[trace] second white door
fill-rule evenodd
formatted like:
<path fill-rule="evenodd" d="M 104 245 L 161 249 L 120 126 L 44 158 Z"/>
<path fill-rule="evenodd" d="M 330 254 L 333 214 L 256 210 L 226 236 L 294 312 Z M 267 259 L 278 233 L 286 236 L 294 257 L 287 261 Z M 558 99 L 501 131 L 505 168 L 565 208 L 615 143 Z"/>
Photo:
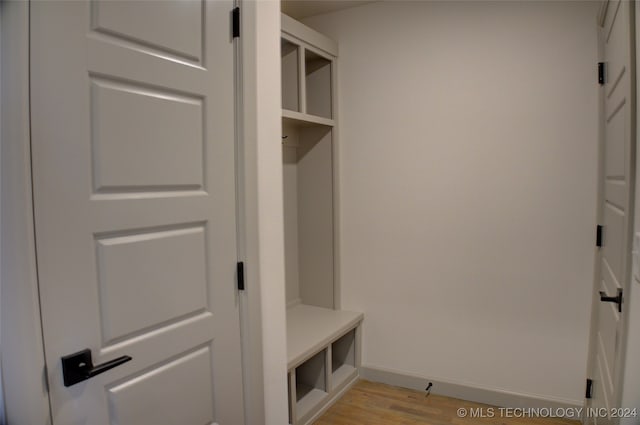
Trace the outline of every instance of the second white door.
<path fill-rule="evenodd" d="M 631 237 L 633 221 L 634 160 L 633 125 L 634 97 L 632 91 L 633 74 L 631 65 L 632 49 L 633 2 L 619 0 L 606 2 L 603 8 L 604 16 L 600 30 L 600 39 L 603 46 L 606 82 L 602 88 L 603 108 L 601 123 L 604 131 L 603 164 L 600 178 L 603 192 L 600 203 L 603 228 L 602 233 L 602 246 L 599 253 L 599 273 L 594 295 L 596 301 L 594 314 L 598 316 L 591 334 L 590 375 L 593 380 L 591 407 L 595 409 L 588 414 L 588 421 L 600 424 L 617 423 L 619 419 L 610 414 L 612 409 L 621 407 L 620 393 L 622 377 L 622 356 L 625 340 L 625 316 L 629 313 L 624 298 L 628 291 L 631 278 Z"/>

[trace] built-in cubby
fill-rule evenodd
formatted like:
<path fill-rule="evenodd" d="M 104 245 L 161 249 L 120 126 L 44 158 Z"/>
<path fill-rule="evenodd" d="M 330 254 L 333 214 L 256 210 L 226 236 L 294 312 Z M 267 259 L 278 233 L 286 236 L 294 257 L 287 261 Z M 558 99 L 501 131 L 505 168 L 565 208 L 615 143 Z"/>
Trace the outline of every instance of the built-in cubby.
<path fill-rule="evenodd" d="M 330 309 L 308 305 L 300 304 L 287 309 L 287 326 L 290 420 L 292 424 L 308 424 L 333 401 L 337 399 L 358 377 L 360 333 L 360 324 L 363 318 L 362 313 Z"/>
<path fill-rule="evenodd" d="M 282 14 L 281 60 L 282 64 L 282 141 L 286 299 L 287 305 L 288 381 L 289 399 L 289 423 L 296 425 L 309 424 L 358 378 L 360 324 L 363 319 L 363 313 L 340 310 L 338 273 L 336 269 L 337 245 L 336 179 L 337 125 L 335 104 L 337 45 L 321 34 Z"/>
<path fill-rule="evenodd" d="M 331 65 L 332 61 L 321 55 L 307 49 L 305 52 L 305 74 L 306 96 L 306 114 L 328 118 L 332 118 L 332 72 Z"/>
<path fill-rule="evenodd" d="M 285 207 L 285 262 L 287 301 L 288 306 L 300 303 L 334 309 L 335 305 L 334 288 L 334 226 L 332 140 L 332 128 L 324 125 L 298 126 L 285 122 L 283 126 L 283 187 Z"/>
<path fill-rule="evenodd" d="M 281 71 L 282 93 L 282 109 L 300 112 L 300 89 L 299 70 L 300 60 L 299 58 L 300 50 L 299 46 L 281 38 Z"/>
<path fill-rule="evenodd" d="M 332 41 L 291 18 L 283 16 L 283 31 L 281 41 L 281 63 L 282 101 L 283 117 L 303 124 L 311 123 L 334 126 L 335 104 L 335 65 L 337 53 L 337 45 Z M 305 38 L 308 34 L 312 34 L 310 38 Z"/>
<path fill-rule="evenodd" d="M 356 331 L 354 328 L 331 344 L 331 358 L 332 388 L 338 388 L 351 379 L 356 372 Z"/>
<path fill-rule="evenodd" d="M 296 418 L 301 419 L 308 415 L 328 394 L 326 374 L 326 366 L 327 350 L 322 350 L 303 363 L 295 369 L 296 408 Z"/>

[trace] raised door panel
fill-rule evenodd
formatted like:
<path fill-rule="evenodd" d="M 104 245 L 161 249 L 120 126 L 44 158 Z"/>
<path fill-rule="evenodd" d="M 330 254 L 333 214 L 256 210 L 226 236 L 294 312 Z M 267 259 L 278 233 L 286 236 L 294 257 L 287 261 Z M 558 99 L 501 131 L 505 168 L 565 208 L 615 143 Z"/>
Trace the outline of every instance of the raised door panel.
<path fill-rule="evenodd" d="M 125 381 L 107 389 L 112 424 L 158 425 L 191 424 L 210 424 L 214 421 L 213 402 L 213 388 L 208 378 L 211 374 L 211 353 L 208 347 L 204 347 Z M 165 400 L 160 405 L 157 400 Z"/>
<path fill-rule="evenodd" d="M 203 187 L 204 127 L 203 112 L 203 100 L 157 89 L 153 89 L 99 79 L 92 79 L 91 99 L 92 148 L 94 183 L 96 192 L 160 189 L 199 189 Z"/>
<path fill-rule="evenodd" d="M 92 26 L 94 30 L 110 34 L 197 61 L 202 60 L 202 49 L 206 26 L 203 26 L 205 2 L 201 1 L 158 1 L 139 0 L 135 1 L 95 1 L 92 5 Z M 179 31 L 169 30 L 178 27 Z"/>
<path fill-rule="evenodd" d="M 101 237 L 97 242 L 98 283 L 100 290 L 100 308 L 104 342 L 107 343 L 119 338 L 193 314 L 207 309 L 207 272 L 206 261 L 207 257 L 205 229 L 201 225 L 194 227 L 176 230 L 137 233 L 112 237 Z"/>

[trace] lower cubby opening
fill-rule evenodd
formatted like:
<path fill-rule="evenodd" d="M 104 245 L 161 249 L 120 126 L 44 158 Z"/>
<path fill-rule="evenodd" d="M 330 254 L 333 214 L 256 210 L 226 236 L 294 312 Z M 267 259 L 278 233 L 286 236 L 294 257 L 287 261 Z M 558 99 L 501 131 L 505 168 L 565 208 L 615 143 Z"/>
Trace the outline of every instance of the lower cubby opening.
<path fill-rule="evenodd" d="M 306 425 L 340 393 L 357 378 L 358 352 L 358 329 L 363 317 L 362 313 L 330 309 L 302 304 L 298 304 L 287 309 L 287 342 L 290 422 L 297 425 Z"/>
<path fill-rule="evenodd" d="M 303 418 L 323 401 L 328 394 L 326 375 L 326 349 L 318 353 L 303 363 L 295 369 L 296 401 L 296 415 L 297 419 Z"/>
<path fill-rule="evenodd" d="M 332 387 L 337 388 L 353 377 L 356 372 L 356 354 L 355 350 L 356 340 L 356 330 L 353 329 L 331 344 L 331 349 L 332 357 L 331 361 L 332 369 Z"/>

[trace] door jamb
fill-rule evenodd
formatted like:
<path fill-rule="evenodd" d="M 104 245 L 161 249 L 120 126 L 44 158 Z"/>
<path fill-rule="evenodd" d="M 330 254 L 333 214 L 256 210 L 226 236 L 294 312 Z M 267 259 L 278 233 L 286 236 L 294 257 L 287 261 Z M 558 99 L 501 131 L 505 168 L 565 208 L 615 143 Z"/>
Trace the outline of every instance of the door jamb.
<path fill-rule="evenodd" d="M 586 377 L 593 379 L 591 375 L 594 365 L 595 358 L 594 351 L 596 348 L 596 339 L 595 335 L 598 318 L 598 306 L 599 300 L 594 295 L 599 287 L 601 255 L 600 248 L 595 248 L 594 253 L 593 278 L 591 291 L 592 295 L 592 300 L 590 312 L 590 317 L 589 338 L 586 371 Z M 596 223 L 601 224 L 603 220 L 603 214 L 601 205 L 604 195 L 604 186 L 603 182 L 604 166 L 604 126 L 598 124 L 598 146 L 596 216 Z M 597 29 L 597 61 L 603 61 L 603 45 L 600 34 L 606 16 L 607 6 L 610 0 L 603 0 L 601 2 L 596 21 Z M 598 123 L 600 123 L 604 114 L 604 87 L 599 85 L 597 89 L 598 91 Z M 583 406 L 585 411 L 591 404 L 590 399 L 585 397 L 583 401 Z M 589 417 L 582 416 L 582 422 L 587 425 Z"/>
<path fill-rule="evenodd" d="M 1 27 L 2 35 L 2 106 L 1 201 L 2 207 L 1 226 L 2 238 L 1 242 L 2 262 L 0 280 L 1 306 L 0 337 L 2 374 L 7 423 L 52 423 L 47 387 L 37 279 L 31 179 L 31 167 L 29 101 L 29 1 L 4 1 L 2 5 Z"/>
<path fill-rule="evenodd" d="M 246 410 L 256 409 L 246 416 L 248 424 L 287 423 L 286 314 L 284 291 L 284 257 L 282 185 L 282 166 L 280 144 L 281 130 L 280 73 L 280 2 L 273 0 L 240 0 L 241 11 L 242 87 L 242 125 L 241 146 L 242 209 L 240 217 L 244 231 L 239 245 L 246 261 L 246 291 L 241 295 L 246 307 L 242 328 L 247 332 L 243 337 L 243 354 L 247 358 L 251 383 L 245 390 Z"/>

